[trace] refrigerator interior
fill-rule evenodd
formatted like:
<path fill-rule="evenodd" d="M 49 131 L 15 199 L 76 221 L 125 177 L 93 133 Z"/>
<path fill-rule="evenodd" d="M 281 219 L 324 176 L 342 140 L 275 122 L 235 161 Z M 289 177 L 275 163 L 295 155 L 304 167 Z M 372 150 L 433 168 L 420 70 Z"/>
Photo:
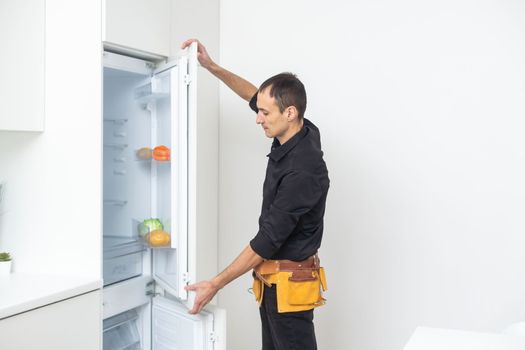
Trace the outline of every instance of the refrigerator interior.
<path fill-rule="evenodd" d="M 149 252 L 144 249 L 138 227 L 146 219 L 157 218 L 162 222 L 164 230 L 170 234 L 172 229 L 172 205 L 171 194 L 172 162 L 140 158 L 138 150 L 153 149 L 158 146 L 172 147 L 170 114 L 171 104 L 169 84 L 170 74 L 161 74 L 152 81 L 150 63 L 132 58 L 123 58 L 121 66 L 104 67 L 103 148 L 103 233 L 104 255 L 104 284 L 109 285 L 150 271 Z M 172 249 L 159 249 L 154 258 L 163 269 L 161 274 L 173 281 L 173 276 L 176 272 L 176 251 Z M 143 64 L 143 69 L 134 69 L 135 64 Z"/>
<path fill-rule="evenodd" d="M 196 235 L 188 242 L 189 201 L 192 194 L 188 179 L 196 174 L 188 160 L 190 156 L 188 139 L 192 136 L 187 107 L 194 95 L 188 96 L 190 76 L 185 58 L 157 69 L 151 62 L 115 54 L 105 53 L 103 76 L 103 253 L 104 303 L 103 350 L 130 349 L 153 350 L 174 349 L 225 349 L 225 311 L 209 306 L 199 315 L 189 315 L 187 295 L 183 288 L 188 280 L 188 246 L 196 247 Z M 149 218 L 157 218 L 163 223 L 163 229 L 171 235 L 170 247 L 154 248 L 147 245 L 139 232 L 139 224 Z M 153 149 L 158 146 L 165 146 L 171 150 L 171 159 L 145 159 L 143 148 Z M 200 251 L 206 252 L 204 261 L 208 269 L 217 262 L 204 246 Z M 196 63 L 196 46 L 192 53 Z M 214 230 L 207 230 L 210 236 Z"/>

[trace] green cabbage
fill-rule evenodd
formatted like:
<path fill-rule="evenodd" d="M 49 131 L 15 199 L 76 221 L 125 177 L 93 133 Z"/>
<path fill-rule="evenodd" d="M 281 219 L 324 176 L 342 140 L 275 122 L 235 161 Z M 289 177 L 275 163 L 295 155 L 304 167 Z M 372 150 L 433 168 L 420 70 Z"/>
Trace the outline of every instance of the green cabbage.
<path fill-rule="evenodd" d="M 158 219 L 151 218 L 145 220 L 141 223 L 139 224 L 138 228 L 139 234 L 140 236 L 144 236 L 150 232 L 151 232 L 155 230 L 163 230 L 164 228 L 160 220 Z"/>

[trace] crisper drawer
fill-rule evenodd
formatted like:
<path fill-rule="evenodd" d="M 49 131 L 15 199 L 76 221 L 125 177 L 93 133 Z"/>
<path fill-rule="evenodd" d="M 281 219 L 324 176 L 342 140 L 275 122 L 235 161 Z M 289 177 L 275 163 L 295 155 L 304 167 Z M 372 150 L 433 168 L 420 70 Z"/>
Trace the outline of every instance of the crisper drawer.
<path fill-rule="evenodd" d="M 136 310 L 130 310 L 128 311 L 114 316 L 103 321 L 103 350 L 141 350 L 140 338 L 138 321 L 139 316 Z"/>
<path fill-rule="evenodd" d="M 112 237 L 105 236 L 103 240 L 104 250 L 103 254 L 104 258 L 103 263 L 103 274 L 104 286 L 105 286 L 134 277 L 138 276 L 142 274 L 142 258 L 145 247 L 136 239 L 120 237 Z"/>

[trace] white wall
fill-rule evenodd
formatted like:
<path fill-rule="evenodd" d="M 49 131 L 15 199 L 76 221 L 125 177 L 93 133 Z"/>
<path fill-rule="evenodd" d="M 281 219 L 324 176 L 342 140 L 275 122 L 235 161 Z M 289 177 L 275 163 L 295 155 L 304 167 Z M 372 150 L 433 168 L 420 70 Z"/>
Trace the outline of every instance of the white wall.
<path fill-rule="evenodd" d="M 7 212 L 0 220 L 0 251 L 10 251 L 14 258 L 13 269 L 19 272 L 42 272 L 82 274 L 100 278 L 101 182 L 100 154 L 101 150 L 101 88 L 101 2 L 85 2 L 58 0 L 46 0 L 46 66 L 45 129 L 44 133 L 12 132 L 0 131 L 0 180 L 7 180 L 6 207 Z"/>
<path fill-rule="evenodd" d="M 268 76 L 284 71 L 295 71 L 307 86 L 309 103 L 306 115 L 321 128 L 326 159 L 332 181 L 327 206 L 325 236 L 320 254 L 329 278 L 328 305 L 315 311 L 319 349 L 400 350 L 416 326 L 421 325 L 497 332 L 510 323 L 525 319 L 525 220 L 525 139 L 523 135 L 525 104 L 525 3 L 517 0 L 372 1 L 256 1 L 221 0 L 221 64 L 259 85 Z M 266 158 L 270 146 L 245 103 L 223 86 L 221 92 L 220 147 L 220 268 L 225 266 L 256 233 Z M 228 349 L 249 349 L 260 343 L 258 310 L 247 291 L 251 279 L 247 275 L 222 291 L 219 302 L 228 309 Z"/>

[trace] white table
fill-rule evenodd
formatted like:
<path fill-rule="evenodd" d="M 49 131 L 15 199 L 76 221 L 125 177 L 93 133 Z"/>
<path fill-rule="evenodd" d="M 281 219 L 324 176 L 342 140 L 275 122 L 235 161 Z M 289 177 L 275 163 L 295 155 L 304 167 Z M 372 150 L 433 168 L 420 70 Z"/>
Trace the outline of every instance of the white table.
<path fill-rule="evenodd" d="M 421 327 L 418 327 L 403 350 L 525 350 L 525 337 L 512 336 L 496 333 L 486 333 L 456 330 Z"/>

